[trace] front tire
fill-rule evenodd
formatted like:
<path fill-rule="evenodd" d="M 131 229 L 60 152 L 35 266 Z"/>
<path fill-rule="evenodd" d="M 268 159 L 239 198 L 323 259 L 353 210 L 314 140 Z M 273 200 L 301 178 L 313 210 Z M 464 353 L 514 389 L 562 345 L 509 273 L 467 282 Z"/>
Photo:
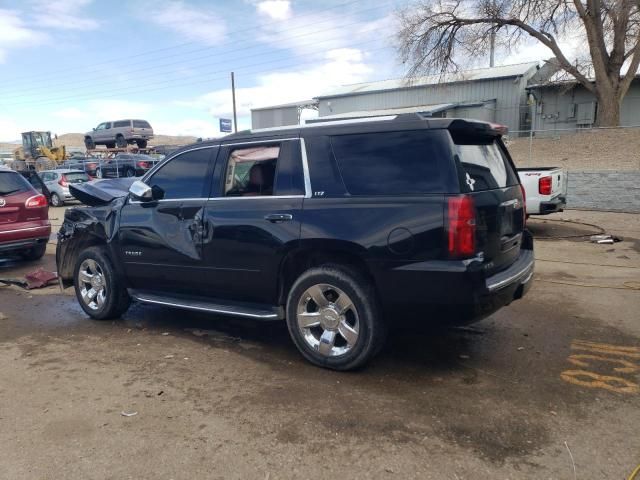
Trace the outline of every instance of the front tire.
<path fill-rule="evenodd" d="M 77 298 L 80 305 L 87 315 L 96 320 L 104 320 L 116 318 L 126 312 L 130 304 L 130 298 L 121 280 L 116 273 L 111 262 L 104 249 L 99 247 L 91 247 L 86 250 L 78 257 L 74 273 L 74 285 Z"/>
<path fill-rule="evenodd" d="M 131 178 L 136 176 L 136 172 L 135 169 L 131 168 L 127 168 L 124 172 L 124 176 L 128 178 Z"/>
<path fill-rule="evenodd" d="M 336 370 L 350 370 L 363 366 L 379 351 L 386 338 L 386 327 L 383 320 L 372 283 L 358 272 L 349 268 L 337 266 L 324 266 L 308 270 L 299 277 L 290 290 L 287 303 L 287 324 L 291 338 L 302 355 L 310 362 L 318 366 Z"/>
<path fill-rule="evenodd" d="M 103 173 L 101 169 L 99 168 L 97 168 L 95 174 L 96 178 L 101 179 L 103 178 Z"/>

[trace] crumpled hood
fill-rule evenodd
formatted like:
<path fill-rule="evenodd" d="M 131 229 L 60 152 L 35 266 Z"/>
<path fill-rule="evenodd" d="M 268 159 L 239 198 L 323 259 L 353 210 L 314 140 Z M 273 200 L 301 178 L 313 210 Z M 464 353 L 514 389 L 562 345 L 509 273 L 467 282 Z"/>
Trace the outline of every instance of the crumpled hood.
<path fill-rule="evenodd" d="M 134 181 L 139 180 L 134 177 L 132 178 L 123 178 L 100 180 L 96 180 L 80 184 L 69 184 L 70 193 L 77 199 L 86 205 L 93 206 L 99 206 L 109 204 L 112 200 L 128 195 L 129 188 Z"/>

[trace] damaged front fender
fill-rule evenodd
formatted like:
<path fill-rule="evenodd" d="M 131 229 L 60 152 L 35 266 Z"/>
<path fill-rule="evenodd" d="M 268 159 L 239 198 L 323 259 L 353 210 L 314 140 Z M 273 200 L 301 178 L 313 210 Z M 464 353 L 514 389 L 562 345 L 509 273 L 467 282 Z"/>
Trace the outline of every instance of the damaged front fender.
<path fill-rule="evenodd" d="M 64 221 L 58 233 L 58 239 L 56 251 L 56 261 L 58 274 L 62 287 L 68 287 L 72 285 L 77 259 L 81 252 L 90 247 L 98 245 L 105 245 L 108 251 L 112 252 L 113 247 L 112 243 L 116 237 L 120 210 L 125 202 L 125 198 L 117 198 L 106 205 L 95 207 L 80 207 L 68 209 L 65 213 Z"/>

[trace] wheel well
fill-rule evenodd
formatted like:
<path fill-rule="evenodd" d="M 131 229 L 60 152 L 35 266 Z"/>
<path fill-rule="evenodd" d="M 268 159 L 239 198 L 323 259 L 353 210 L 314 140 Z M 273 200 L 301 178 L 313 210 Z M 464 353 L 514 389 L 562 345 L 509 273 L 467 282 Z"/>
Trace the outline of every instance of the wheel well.
<path fill-rule="evenodd" d="M 286 256 L 281 265 L 279 279 L 278 302 L 281 305 L 286 304 L 288 294 L 291 287 L 297 278 L 308 269 L 330 264 L 340 266 L 346 266 L 351 269 L 356 271 L 374 283 L 374 279 L 372 274 L 365 261 L 356 253 L 330 249 L 322 250 L 314 249 L 298 250 L 291 252 Z"/>

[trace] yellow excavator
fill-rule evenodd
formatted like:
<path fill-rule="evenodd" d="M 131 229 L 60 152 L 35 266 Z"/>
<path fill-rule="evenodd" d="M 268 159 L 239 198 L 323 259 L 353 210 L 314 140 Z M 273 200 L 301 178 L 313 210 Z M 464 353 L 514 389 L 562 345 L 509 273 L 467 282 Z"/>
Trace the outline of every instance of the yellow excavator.
<path fill-rule="evenodd" d="M 50 132 L 34 131 L 22 133 L 22 146 L 13 151 L 14 160 L 13 165 L 13 170 L 31 170 L 40 171 L 49 169 L 53 169 L 65 160 L 66 156 L 66 149 L 64 145 L 60 146 L 53 146 Z"/>

